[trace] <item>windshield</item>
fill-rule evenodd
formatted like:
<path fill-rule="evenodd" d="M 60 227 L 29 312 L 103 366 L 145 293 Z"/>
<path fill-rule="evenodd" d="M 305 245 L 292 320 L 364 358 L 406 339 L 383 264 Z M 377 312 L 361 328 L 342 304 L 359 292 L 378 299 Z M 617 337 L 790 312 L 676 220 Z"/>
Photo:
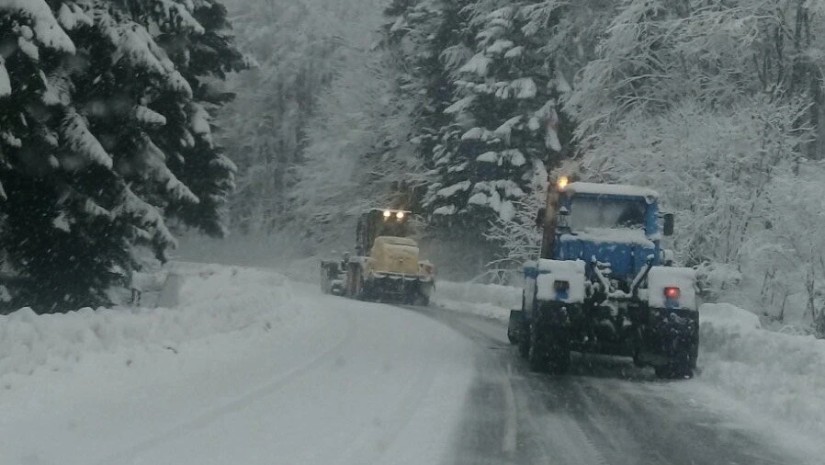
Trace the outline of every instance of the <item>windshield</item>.
<path fill-rule="evenodd" d="M 645 206 L 643 201 L 639 200 L 610 199 L 591 197 L 574 197 L 571 203 L 568 224 L 572 230 L 579 231 L 592 228 L 609 229 L 644 229 L 645 219 Z"/>

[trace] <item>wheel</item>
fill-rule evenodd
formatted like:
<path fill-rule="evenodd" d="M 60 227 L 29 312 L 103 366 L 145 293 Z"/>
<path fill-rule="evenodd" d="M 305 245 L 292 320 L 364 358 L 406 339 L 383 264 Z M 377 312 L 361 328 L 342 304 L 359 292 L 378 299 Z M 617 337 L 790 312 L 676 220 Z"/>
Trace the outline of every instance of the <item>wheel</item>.
<path fill-rule="evenodd" d="M 698 354 L 699 335 L 698 331 L 689 335 L 679 334 L 671 343 L 672 345 L 667 352 L 670 356 L 667 364 L 654 367 L 657 377 L 664 379 L 688 379 L 693 377 L 697 362 Z"/>
<path fill-rule="evenodd" d="M 543 331 L 534 331 L 534 327 L 531 325 L 530 334 L 530 347 L 528 355 L 528 361 L 532 370 L 539 372 L 547 372 L 560 375 L 566 373 L 570 367 L 570 361 L 569 336 L 564 328 L 556 327 L 547 328 Z"/>
<path fill-rule="evenodd" d="M 320 284 L 321 290 L 323 294 L 330 294 L 330 290 L 331 286 L 330 286 L 328 277 L 326 271 L 327 270 L 322 270 L 321 282 Z"/>
<path fill-rule="evenodd" d="M 530 342 L 527 357 L 530 370 L 536 372 L 544 372 L 548 370 L 547 349 L 545 346 L 545 339 L 540 333 L 536 325 L 531 323 L 530 325 L 529 336 Z"/>
<path fill-rule="evenodd" d="M 698 356 L 699 340 L 699 336 L 698 332 L 697 332 L 692 343 L 690 350 L 690 368 L 695 371 L 697 367 Z"/>
<path fill-rule="evenodd" d="M 522 323 L 520 336 L 518 342 L 518 350 L 520 355 L 523 359 L 527 359 L 529 354 L 530 348 L 530 336 L 529 325 L 525 323 Z"/>
<path fill-rule="evenodd" d="M 548 333 L 551 335 L 548 345 L 548 367 L 550 372 L 556 374 L 564 374 L 570 369 L 570 360 L 569 337 L 568 332 L 562 328 L 555 328 Z"/>
<path fill-rule="evenodd" d="M 366 296 L 365 282 L 361 268 L 354 265 L 351 269 L 352 273 L 351 280 L 351 296 L 358 300 L 364 300 Z"/>
<path fill-rule="evenodd" d="M 634 366 L 641 368 L 645 367 L 646 363 L 641 359 L 641 355 L 643 344 L 643 338 L 641 334 L 641 328 L 637 328 L 633 335 L 632 348 L 633 346 L 633 356 L 632 358 Z"/>
<path fill-rule="evenodd" d="M 683 351 L 672 359 L 665 365 L 654 366 L 654 369 L 657 377 L 664 379 L 689 379 L 693 377 L 693 373 L 692 358 L 689 351 Z"/>
<path fill-rule="evenodd" d="M 526 322 L 527 311 L 525 305 L 524 290 L 522 293 L 521 310 L 520 317 L 515 320 L 518 328 L 519 337 L 516 339 L 514 334 L 511 334 L 510 327 L 513 323 L 513 313 L 511 312 L 510 320 L 508 323 L 508 339 L 511 344 L 517 344 L 520 356 L 525 359 L 527 358 L 529 351 L 529 326 Z"/>
<path fill-rule="evenodd" d="M 369 291 L 367 287 L 363 275 L 359 270 L 357 285 L 357 291 L 356 298 L 359 300 L 367 300 L 369 296 Z"/>
<path fill-rule="evenodd" d="M 689 379 L 693 377 L 693 371 L 688 365 L 682 364 L 669 363 L 669 364 L 654 367 L 656 376 L 661 379 Z"/>

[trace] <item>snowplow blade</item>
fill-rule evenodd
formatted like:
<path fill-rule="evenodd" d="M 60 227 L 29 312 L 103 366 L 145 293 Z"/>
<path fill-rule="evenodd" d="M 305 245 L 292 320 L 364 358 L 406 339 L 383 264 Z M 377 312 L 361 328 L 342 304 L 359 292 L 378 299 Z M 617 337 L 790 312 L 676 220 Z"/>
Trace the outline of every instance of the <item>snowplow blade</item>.
<path fill-rule="evenodd" d="M 368 294 L 372 296 L 372 299 L 389 302 L 401 302 L 419 305 L 428 305 L 432 282 L 423 280 L 417 276 L 394 274 L 384 274 L 369 278 L 365 285 Z"/>

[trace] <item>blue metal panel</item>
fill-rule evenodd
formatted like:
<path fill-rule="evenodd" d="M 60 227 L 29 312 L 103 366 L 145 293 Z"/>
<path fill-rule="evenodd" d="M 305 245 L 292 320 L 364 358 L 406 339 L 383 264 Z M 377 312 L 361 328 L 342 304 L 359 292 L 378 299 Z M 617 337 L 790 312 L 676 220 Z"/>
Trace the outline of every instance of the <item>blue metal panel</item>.
<path fill-rule="evenodd" d="M 530 278 L 534 279 L 538 276 L 539 272 L 537 263 L 533 262 L 536 264 L 530 265 L 525 265 L 523 269 L 524 274 L 525 278 Z"/>
<path fill-rule="evenodd" d="M 612 271 L 611 277 L 620 280 L 632 280 L 646 264 L 647 257 L 656 254 L 656 249 L 633 244 L 617 243 L 597 243 L 575 239 L 575 236 L 565 236 L 556 242 L 555 258 L 561 260 L 573 260 L 580 259 L 589 263 L 593 257 L 601 263 L 609 263 Z"/>
<path fill-rule="evenodd" d="M 654 247 L 646 247 L 640 244 L 595 242 L 577 239 L 575 235 L 565 234 L 562 229 L 555 243 L 554 258 L 560 260 L 573 260 L 580 259 L 589 263 L 593 258 L 602 263 L 609 263 L 612 271 L 611 278 L 630 282 L 645 266 L 648 257 L 653 256 L 654 265 L 660 265 L 661 260 L 660 245 L 659 210 L 657 202 L 645 203 L 645 234 L 651 241 Z M 568 210 L 572 208 L 573 195 L 563 195 L 560 199 L 560 205 Z M 618 200 L 631 200 L 636 201 L 640 198 L 617 195 L 598 195 L 597 198 L 606 198 Z M 538 270 L 535 270 L 533 276 L 538 275 Z M 581 195 L 591 196 L 589 194 L 576 194 Z"/>
<path fill-rule="evenodd" d="M 660 232 L 658 225 L 658 219 L 659 213 L 658 204 L 655 202 L 650 204 L 647 204 L 645 216 L 645 232 L 648 237 L 657 237 Z"/>

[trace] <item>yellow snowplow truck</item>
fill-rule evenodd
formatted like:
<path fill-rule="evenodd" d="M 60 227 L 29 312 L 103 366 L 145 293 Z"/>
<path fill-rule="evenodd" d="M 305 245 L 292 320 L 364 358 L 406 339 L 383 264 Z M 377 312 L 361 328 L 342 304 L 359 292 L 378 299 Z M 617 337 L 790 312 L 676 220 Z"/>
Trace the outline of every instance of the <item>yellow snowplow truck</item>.
<path fill-rule="evenodd" d="M 420 259 L 418 244 L 410 237 L 410 212 L 404 210 L 380 209 L 373 209 L 361 215 L 357 225 L 355 255 L 345 254 L 341 260 L 325 260 L 321 262 L 321 288 L 324 293 L 346 296 L 366 300 L 399 302 L 427 306 L 434 286 L 435 269 L 429 261 Z"/>

